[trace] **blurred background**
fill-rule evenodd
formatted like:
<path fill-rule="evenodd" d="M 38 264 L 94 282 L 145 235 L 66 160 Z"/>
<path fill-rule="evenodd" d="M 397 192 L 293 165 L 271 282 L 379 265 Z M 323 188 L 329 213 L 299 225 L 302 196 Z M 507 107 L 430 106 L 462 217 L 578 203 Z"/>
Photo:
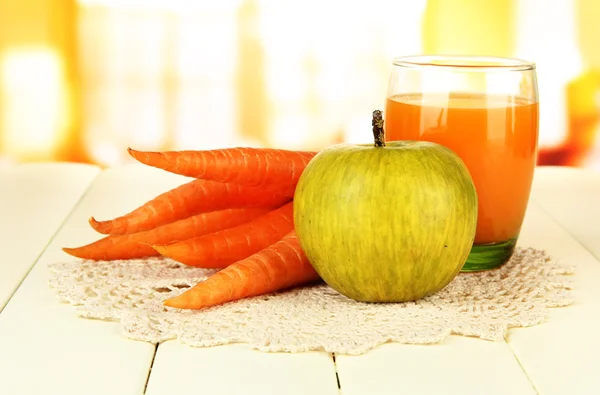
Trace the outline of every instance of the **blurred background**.
<path fill-rule="evenodd" d="M 257 146 L 315 150 L 337 142 L 362 142 L 370 140 L 371 111 L 383 108 L 391 62 L 394 56 L 422 53 L 462 53 L 519 57 L 537 62 L 540 103 L 539 164 L 600 168 L 600 0 L 372 0 L 368 1 L 258 0 L 190 1 L 180 0 L 0 0 L 0 164 L 36 161 L 78 161 L 110 166 L 131 161 L 125 147 L 156 150 L 203 149 L 237 146 Z"/>

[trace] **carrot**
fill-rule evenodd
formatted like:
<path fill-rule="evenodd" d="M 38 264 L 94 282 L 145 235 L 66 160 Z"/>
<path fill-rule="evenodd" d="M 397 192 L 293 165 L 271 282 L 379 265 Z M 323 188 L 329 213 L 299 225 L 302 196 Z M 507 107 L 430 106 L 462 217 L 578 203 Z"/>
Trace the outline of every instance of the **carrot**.
<path fill-rule="evenodd" d="M 267 247 L 281 238 L 286 234 L 294 229 L 293 220 L 293 203 L 290 202 L 283 206 L 249 222 L 202 236 L 167 245 L 157 245 L 153 246 L 160 254 L 187 265 L 208 268 L 223 268 L 239 260 L 247 257 Z"/>
<path fill-rule="evenodd" d="M 259 252 L 245 259 L 239 261 L 215 273 L 205 280 L 176 297 L 165 300 L 164 305 L 175 308 L 184 309 L 200 309 L 218 305 L 245 298 L 274 292 L 315 281 L 320 278 L 309 262 L 299 244 L 295 231 L 291 231 L 279 241 Z"/>
<path fill-rule="evenodd" d="M 192 238 L 240 225 L 267 213 L 271 209 L 261 208 L 250 208 L 248 209 L 229 209 L 195 215 L 175 222 L 159 226 L 153 229 L 136 233 L 120 235 L 110 235 L 89 244 L 75 248 L 62 248 L 67 253 L 78 258 L 94 260 L 110 260 L 139 258 L 160 255 L 150 244 L 169 243 Z"/>
<path fill-rule="evenodd" d="M 212 150 L 198 150 L 155 152 L 143 152 L 128 148 L 129 154 L 141 163 L 177 174 L 196 178 L 261 187 L 265 188 L 273 192 L 280 193 L 292 197 L 299 177 L 310 160 L 315 156 L 317 152 L 261 148 L 238 147 Z"/>
<path fill-rule="evenodd" d="M 264 191 L 258 188 L 239 185 L 222 183 L 208 180 L 193 180 L 168 191 L 143 204 L 134 210 L 122 216 L 106 221 L 98 221 L 92 217 L 88 220 L 90 224 L 98 233 L 115 235 L 133 233 L 147 230 L 198 214 L 230 208 L 273 208 L 278 207 L 291 200 L 290 198 Z"/>

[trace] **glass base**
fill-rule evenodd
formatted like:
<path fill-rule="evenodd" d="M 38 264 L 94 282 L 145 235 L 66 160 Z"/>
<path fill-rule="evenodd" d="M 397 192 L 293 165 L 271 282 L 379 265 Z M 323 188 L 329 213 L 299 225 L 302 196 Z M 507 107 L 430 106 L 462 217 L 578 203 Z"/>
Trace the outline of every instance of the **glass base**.
<path fill-rule="evenodd" d="M 474 245 L 461 271 L 462 272 L 474 272 L 494 269 L 500 267 L 510 259 L 514 251 L 517 240 L 516 238 L 503 242 L 479 245 Z"/>

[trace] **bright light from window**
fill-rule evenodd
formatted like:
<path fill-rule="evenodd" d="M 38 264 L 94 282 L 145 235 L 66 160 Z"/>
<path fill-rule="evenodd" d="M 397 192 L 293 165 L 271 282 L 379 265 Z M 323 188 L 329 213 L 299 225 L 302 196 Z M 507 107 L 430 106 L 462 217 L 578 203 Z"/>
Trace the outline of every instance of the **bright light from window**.
<path fill-rule="evenodd" d="M 54 147 L 60 140 L 59 135 L 64 127 L 67 108 L 63 81 L 61 61 L 56 53 L 48 48 L 39 48 L 8 50 L 0 60 L 0 88 L 2 92 L 4 110 L 2 120 L 2 145 L 7 154 L 27 154 L 27 156 L 45 156 L 52 152 Z"/>

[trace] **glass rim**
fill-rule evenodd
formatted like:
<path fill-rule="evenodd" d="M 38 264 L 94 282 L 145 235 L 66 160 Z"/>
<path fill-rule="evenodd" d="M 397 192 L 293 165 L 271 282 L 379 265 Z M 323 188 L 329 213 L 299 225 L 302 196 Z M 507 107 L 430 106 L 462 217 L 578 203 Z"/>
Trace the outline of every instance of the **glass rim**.
<path fill-rule="evenodd" d="M 411 55 L 394 57 L 392 62 L 394 66 L 413 68 L 420 68 L 461 69 L 467 71 L 519 71 L 536 70 L 536 63 L 518 58 L 493 56 L 470 55 L 442 54 L 430 55 L 422 54 L 420 55 Z"/>

